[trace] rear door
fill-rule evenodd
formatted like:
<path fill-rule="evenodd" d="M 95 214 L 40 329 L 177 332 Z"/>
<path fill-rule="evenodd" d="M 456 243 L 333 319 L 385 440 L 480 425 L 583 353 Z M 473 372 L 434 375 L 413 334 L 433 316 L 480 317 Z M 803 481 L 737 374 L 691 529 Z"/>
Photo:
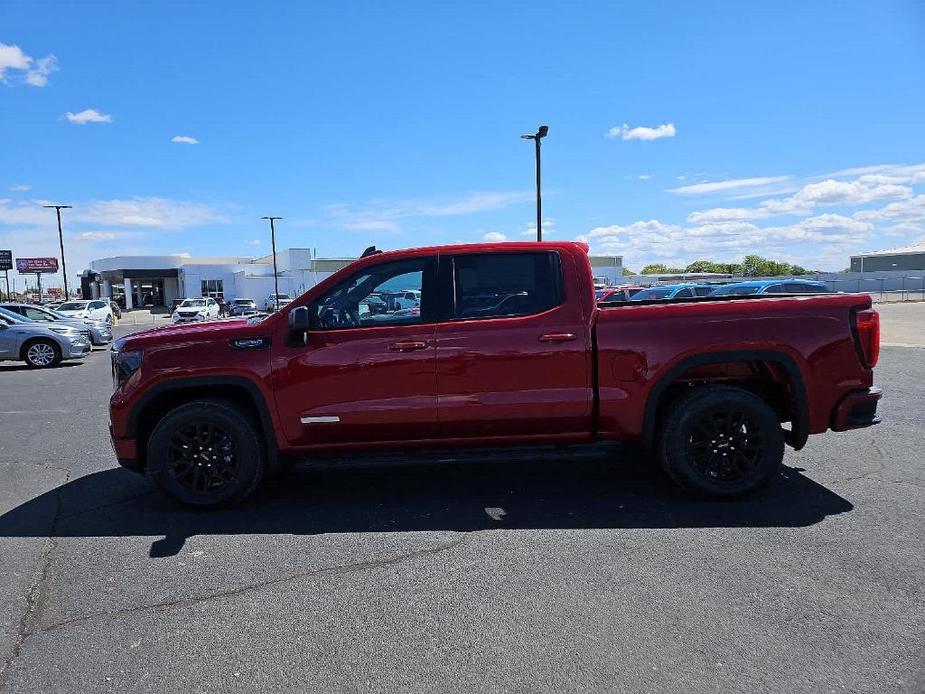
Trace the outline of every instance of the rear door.
<path fill-rule="evenodd" d="M 436 255 L 389 261 L 361 268 L 308 306 L 314 326 L 307 334 L 307 344 L 295 344 L 283 337 L 274 346 L 275 389 L 280 418 L 288 440 L 295 445 L 348 445 L 392 441 L 430 439 L 436 437 L 436 365 L 434 305 L 437 259 Z M 384 294 L 416 291 L 421 299 L 388 305 L 378 298 Z"/>
<path fill-rule="evenodd" d="M 590 316 L 583 316 L 578 273 L 570 256 L 553 251 L 499 251 L 454 255 L 449 263 L 441 263 L 441 280 L 447 294 L 441 304 L 449 310 L 437 326 L 437 384 L 440 437 L 475 439 L 498 437 L 572 438 L 590 433 L 592 404 Z"/>

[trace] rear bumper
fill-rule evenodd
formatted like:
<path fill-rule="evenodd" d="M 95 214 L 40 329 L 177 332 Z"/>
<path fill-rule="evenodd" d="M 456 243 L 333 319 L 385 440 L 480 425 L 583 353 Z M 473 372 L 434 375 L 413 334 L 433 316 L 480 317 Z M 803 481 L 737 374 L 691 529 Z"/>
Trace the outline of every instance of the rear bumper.
<path fill-rule="evenodd" d="M 882 396 L 882 391 L 878 388 L 874 387 L 864 390 L 852 391 L 842 398 L 833 412 L 831 427 L 833 431 L 842 431 L 867 427 L 878 424 L 881 420 L 877 413 L 878 403 Z"/>

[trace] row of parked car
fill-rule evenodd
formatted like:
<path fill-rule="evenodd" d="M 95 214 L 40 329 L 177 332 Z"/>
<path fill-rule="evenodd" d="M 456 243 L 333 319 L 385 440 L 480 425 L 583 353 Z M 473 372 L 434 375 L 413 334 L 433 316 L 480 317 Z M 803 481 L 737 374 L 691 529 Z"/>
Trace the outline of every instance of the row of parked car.
<path fill-rule="evenodd" d="M 270 294 L 260 307 L 254 299 L 248 298 L 236 298 L 227 303 L 223 300 L 210 297 L 201 297 L 176 299 L 171 308 L 171 318 L 174 323 L 182 323 L 206 321 L 226 316 L 236 317 L 254 315 L 264 312 L 271 312 L 277 310 L 277 305 L 281 308 L 291 303 L 293 299 L 287 294 Z"/>
<path fill-rule="evenodd" d="M 681 298 L 758 295 L 777 294 L 809 294 L 828 293 L 825 282 L 795 279 L 788 279 L 779 281 L 750 281 L 722 284 L 705 284 L 689 283 L 658 285 L 649 287 L 628 285 L 615 287 L 605 287 L 596 291 L 597 302 L 649 301 Z"/>
<path fill-rule="evenodd" d="M 107 346 L 112 340 L 112 310 L 107 313 L 100 308 L 89 306 L 95 303 L 109 304 L 104 301 L 64 302 L 57 310 L 46 306 L 12 302 L 0 303 L 0 361 L 21 361 L 33 368 L 47 368 L 56 366 L 64 360 L 82 359 L 91 352 L 93 346 Z"/>

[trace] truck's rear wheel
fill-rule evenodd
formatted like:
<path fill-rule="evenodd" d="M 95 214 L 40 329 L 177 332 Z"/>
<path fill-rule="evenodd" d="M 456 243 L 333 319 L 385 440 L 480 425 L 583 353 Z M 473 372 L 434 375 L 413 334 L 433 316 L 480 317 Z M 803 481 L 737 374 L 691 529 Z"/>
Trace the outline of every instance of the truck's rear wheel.
<path fill-rule="evenodd" d="M 700 496 L 717 497 L 736 497 L 752 492 L 769 482 L 780 470 L 784 452 L 784 437 L 776 414 L 761 398 L 746 390 L 731 386 L 713 385 L 694 388 L 671 404 L 661 426 L 658 456 L 665 471 L 685 489 Z"/>
<path fill-rule="evenodd" d="M 171 411 L 157 424 L 148 442 L 148 472 L 162 492 L 183 503 L 201 507 L 216 507 L 240 501 L 254 490 L 261 481 L 265 465 L 265 455 L 261 439 L 251 418 L 232 403 L 219 400 L 202 400 L 184 404 Z"/>

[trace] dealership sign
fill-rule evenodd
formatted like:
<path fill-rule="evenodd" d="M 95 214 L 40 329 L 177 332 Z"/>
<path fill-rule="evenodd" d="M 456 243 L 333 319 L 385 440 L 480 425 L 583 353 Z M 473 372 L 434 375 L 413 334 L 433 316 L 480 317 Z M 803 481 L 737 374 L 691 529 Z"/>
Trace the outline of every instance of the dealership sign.
<path fill-rule="evenodd" d="M 37 257 L 33 258 L 16 258 L 16 268 L 19 273 L 56 273 L 58 270 L 58 259 L 55 257 Z"/>
<path fill-rule="evenodd" d="M 0 250 L 0 271 L 10 270 L 13 268 L 12 259 L 12 250 Z"/>

